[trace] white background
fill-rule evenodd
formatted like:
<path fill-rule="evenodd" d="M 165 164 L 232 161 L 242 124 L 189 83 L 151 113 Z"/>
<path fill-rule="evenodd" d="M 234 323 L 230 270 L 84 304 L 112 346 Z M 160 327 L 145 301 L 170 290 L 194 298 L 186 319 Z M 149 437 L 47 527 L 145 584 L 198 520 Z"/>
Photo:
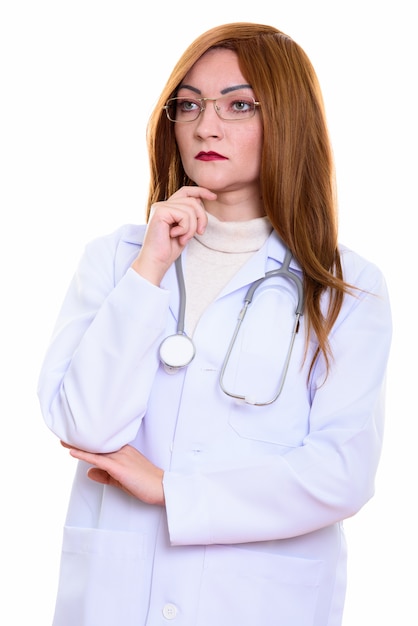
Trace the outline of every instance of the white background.
<path fill-rule="evenodd" d="M 0 10 L 0 242 L 2 291 L 0 336 L 1 371 L 0 394 L 2 429 L 0 566 L 2 573 L 1 625 L 51 624 L 57 580 L 61 535 L 74 464 L 42 422 L 36 395 L 38 372 L 63 295 L 86 242 L 127 222 L 143 222 L 148 180 L 145 134 L 147 118 L 175 61 L 195 37 L 212 26 L 231 21 L 252 21 L 273 24 L 300 43 L 314 64 L 323 89 L 336 160 L 339 188 L 340 240 L 379 265 L 385 273 L 391 293 L 395 331 L 389 370 L 386 437 L 374 498 L 346 527 L 350 550 L 348 598 L 344 626 L 418 625 L 416 560 L 418 555 L 416 532 L 417 476 L 415 448 L 418 414 L 413 392 L 417 385 L 417 360 L 415 232 L 417 205 L 417 44 L 413 1 L 257 0 L 234 2 L 159 2 L 92 0 L 3 0 Z"/>

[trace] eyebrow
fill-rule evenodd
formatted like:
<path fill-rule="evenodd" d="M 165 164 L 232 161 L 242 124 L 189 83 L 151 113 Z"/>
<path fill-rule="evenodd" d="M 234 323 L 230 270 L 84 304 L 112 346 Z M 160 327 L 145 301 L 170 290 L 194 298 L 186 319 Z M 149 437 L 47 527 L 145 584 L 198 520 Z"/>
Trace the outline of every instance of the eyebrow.
<path fill-rule="evenodd" d="M 220 91 L 221 94 L 224 95 L 233 91 L 246 88 L 251 89 L 252 89 L 251 85 L 247 84 L 241 84 L 234 86 L 228 87 Z M 188 89 L 199 95 L 203 93 L 198 89 L 190 85 L 186 84 L 183 84 L 179 85 L 178 90 L 183 89 L 181 88 Z"/>

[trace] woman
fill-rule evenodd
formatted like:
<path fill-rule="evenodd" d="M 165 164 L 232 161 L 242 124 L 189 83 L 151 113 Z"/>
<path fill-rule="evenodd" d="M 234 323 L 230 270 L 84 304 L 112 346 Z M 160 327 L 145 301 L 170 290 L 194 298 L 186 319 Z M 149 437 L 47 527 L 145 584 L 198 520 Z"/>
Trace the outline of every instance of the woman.
<path fill-rule="evenodd" d="M 372 497 L 382 438 L 385 372 L 391 336 L 390 308 L 384 280 L 378 268 L 338 243 L 332 159 L 319 86 L 309 59 L 295 42 L 273 27 L 239 22 L 214 28 L 202 35 L 187 49 L 174 69 L 150 120 L 148 131 L 151 177 L 147 226 L 129 225 L 88 245 L 66 297 L 40 374 L 39 395 L 45 422 L 79 461 L 66 520 L 54 626 L 155 626 L 170 621 L 187 626 L 334 626 L 341 625 L 346 579 L 343 519 L 353 515 Z M 266 273 L 281 269 L 282 273 L 256 284 Z M 250 285 L 258 286 L 242 310 Z"/>

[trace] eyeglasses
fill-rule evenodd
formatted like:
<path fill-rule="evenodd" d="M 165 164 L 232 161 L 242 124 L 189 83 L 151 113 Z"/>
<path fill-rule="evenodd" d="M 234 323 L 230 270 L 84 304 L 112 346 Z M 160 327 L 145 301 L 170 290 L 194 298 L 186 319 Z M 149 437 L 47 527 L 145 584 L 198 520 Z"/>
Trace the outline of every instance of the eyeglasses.
<path fill-rule="evenodd" d="M 238 121 L 250 119 L 255 115 L 256 108 L 260 106 L 260 102 L 258 102 L 251 96 L 233 93 L 217 98 L 199 98 L 177 97 L 169 99 L 163 108 L 166 112 L 168 119 L 173 122 L 186 123 L 195 121 L 206 108 L 206 102 L 209 101 L 213 102 L 214 110 L 221 119 L 229 121 Z"/>

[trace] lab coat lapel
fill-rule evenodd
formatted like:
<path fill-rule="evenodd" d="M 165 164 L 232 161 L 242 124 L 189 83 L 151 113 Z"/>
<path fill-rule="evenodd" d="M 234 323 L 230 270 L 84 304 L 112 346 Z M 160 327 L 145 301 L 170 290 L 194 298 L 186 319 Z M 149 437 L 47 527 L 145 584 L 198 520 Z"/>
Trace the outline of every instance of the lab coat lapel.
<path fill-rule="evenodd" d="M 267 271 L 277 269 L 283 262 L 286 252 L 286 247 L 277 234 L 273 231 L 268 238 L 265 243 L 244 265 L 232 278 L 217 297 L 222 297 L 236 290 L 249 285 L 263 276 Z M 292 259 L 290 266 L 294 269 L 301 271 L 299 265 Z"/>
<path fill-rule="evenodd" d="M 174 319 L 177 323 L 179 315 L 180 295 L 176 271 L 175 263 L 172 264 L 167 271 L 162 281 L 160 287 L 170 293 L 170 298 L 169 307 Z M 184 260 L 183 262 L 183 269 L 184 267 Z"/>

